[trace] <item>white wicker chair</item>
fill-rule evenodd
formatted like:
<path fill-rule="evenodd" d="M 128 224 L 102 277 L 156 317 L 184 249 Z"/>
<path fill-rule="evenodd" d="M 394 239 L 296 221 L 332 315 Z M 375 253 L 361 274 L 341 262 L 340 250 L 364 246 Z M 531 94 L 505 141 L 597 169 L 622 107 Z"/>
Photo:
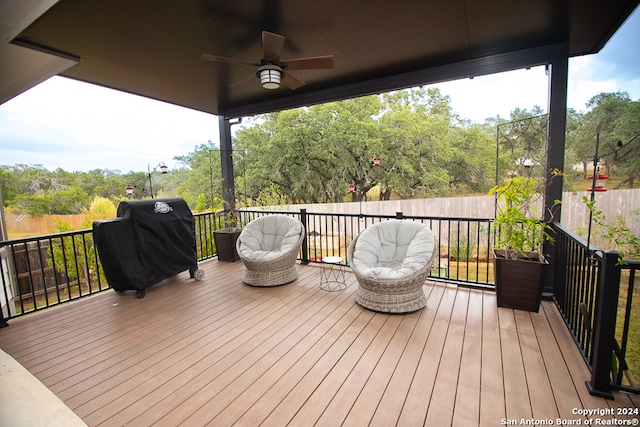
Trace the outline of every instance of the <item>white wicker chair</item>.
<path fill-rule="evenodd" d="M 258 217 L 246 225 L 238 238 L 236 246 L 238 254 L 244 264 L 245 269 L 242 279 L 244 283 L 255 286 L 275 286 L 285 284 L 294 281 L 298 276 L 295 263 L 304 238 L 304 226 L 300 221 L 290 216 L 274 214 Z"/>
<path fill-rule="evenodd" d="M 377 223 L 365 230 L 353 239 L 348 250 L 349 264 L 359 284 L 355 297 L 357 303 L 366 308 L 377 311 L 391 313 L 404 313 L 418 310 L 426 306 L 426 298 L 423 289 L 423 285 L 428 275 L 434 258 L 435 240 L 432 232 L 425 224 L 404 220 L 392 220 L 384 222 Z"/>

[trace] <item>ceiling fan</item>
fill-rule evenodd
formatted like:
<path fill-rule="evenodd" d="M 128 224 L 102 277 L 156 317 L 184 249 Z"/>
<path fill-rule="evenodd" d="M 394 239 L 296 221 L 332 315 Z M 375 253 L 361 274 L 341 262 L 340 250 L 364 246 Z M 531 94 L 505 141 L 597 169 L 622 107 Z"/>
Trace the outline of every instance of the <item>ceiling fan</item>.
<path fill-rule="evenodd" d="M 255 76 L 259 78 L 262 86 L 266 89 L 276 89 L 282 84 L 293 90 L 297 89 L 305 84 L 303 81 L 289 73 L 290 70 L 330 69 L 334 67 L 334 56 L 332 55 L 302 58 L 280 61 L 280 56 L 284 46 L 285 41 L 285 37 L 268 31 L 262 31 L 262 40 L 263 56 L 259 63 L 255 63 L 231 58 L 207 54 L 202 54 L 201 59 L 215 62 L 245 65 L 249 65 L 254 67 L 258 67 Z M 246 83 L 255 77 L 251 74 L 242 79 L 231 84 L 231 86 L 238 86 Z"/>

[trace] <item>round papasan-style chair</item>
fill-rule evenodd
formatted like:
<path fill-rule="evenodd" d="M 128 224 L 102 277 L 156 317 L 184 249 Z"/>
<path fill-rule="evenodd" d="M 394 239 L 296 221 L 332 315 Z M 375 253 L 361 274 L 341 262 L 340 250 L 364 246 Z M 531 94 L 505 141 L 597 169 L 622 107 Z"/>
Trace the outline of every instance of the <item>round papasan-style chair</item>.
<path fill-rule="evenodd" d="M 376 311 L 388 313 L 405 313 L 419 310 L 426 305 L 426 298 L 423 289 L 423 285 L 429 273 L 434 258 L 435 244 L 434 235 L 430 228 L 421 223 L 405 220 L 392 220 L 378 223 L 366 229 L 352 240 L 349 246 L 347 255 L 350 266 L 359 284 L 355 297 L 356 302 L 363 307 Z"/>
<path fill-rule="evenodd" d="M 294 281 L 298 276 L 295 263 L 304 238 L 304 226 L 300 221 L 293 217 L 277 214 L 258 217 L 246 225 L 239 236 L 236 244 L 237 252 L 245 267 L 242 279 L 244 283 L 255 286 L 275 286 L 285 284 Z"/>

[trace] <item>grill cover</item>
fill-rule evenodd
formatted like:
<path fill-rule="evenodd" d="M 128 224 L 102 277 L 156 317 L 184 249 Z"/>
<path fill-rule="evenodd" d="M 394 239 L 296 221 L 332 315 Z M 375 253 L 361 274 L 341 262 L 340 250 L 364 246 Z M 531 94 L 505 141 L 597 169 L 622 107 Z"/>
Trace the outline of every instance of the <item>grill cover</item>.
<path fill-rule="evenodd" d="M 94 238 L 107 280 L 116 291 L 131 290 L 142 290 L 167 278 L 189 269 L 192 276 L 197 267 L 194 218 L 185 201 L 180 198 L 166 198 L 160 199 L 124 201 L 119 204 L 116 219 L 94 222 L 93 227 Z"/>

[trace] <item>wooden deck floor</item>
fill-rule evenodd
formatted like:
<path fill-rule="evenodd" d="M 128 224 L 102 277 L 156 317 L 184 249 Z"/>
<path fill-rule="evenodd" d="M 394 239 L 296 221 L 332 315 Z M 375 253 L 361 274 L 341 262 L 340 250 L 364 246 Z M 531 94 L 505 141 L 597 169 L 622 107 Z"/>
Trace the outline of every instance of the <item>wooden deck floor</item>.
<path fill-rule="evenodd" d="M 584 383 L 590 374 L 553 304 L 546 301 L 538 314 L 497 308 L 494 293 L 427 282 L 428 307 L 409 315 L 385 315 L 366 310 L 354 303 L 355 278 L 347 272 L 348 289 L 337 293 L 319 290 L 319 266 L 298 266 L 300 278 L 291 284 L 273 288 L 254 288 L 241 283 L 242 263 L 201 262 L 207 276 L 202 283 L 188 279 L 186 273 L 148 289 L 145 299 L 136 299 L 133 293 L 118 294 L 111 291 L 11 321 L 8 328 L 0 329 L 0 347 L 30 371 L 90 426 L 203 425 L 282 426 L 286 425 L 353 426 L 494 426 L 529 420 L 586 420 L 574 410 L 637 406 L 631 396 L 617 393 L 615 402 L 589 396 Z"/>

